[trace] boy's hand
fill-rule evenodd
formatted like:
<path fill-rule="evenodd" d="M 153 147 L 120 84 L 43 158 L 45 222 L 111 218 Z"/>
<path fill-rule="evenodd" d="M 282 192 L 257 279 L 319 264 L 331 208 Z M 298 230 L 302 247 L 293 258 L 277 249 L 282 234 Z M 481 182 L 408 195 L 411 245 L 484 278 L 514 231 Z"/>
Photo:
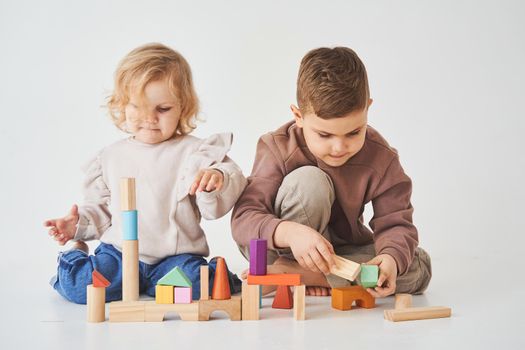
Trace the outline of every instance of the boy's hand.
<path fill-rule="evenodd" d="M 379 274 L 377 286 L 374 289 L 368 288 L 366 290 L 376 298 L 385 297 L 394 293 L 396 289 L 397 269 L 397 264 L 392 256 L 386 254 L 382 254 L 377 256 L 365 264 L 380 266 L 379 267 Z"/>
<path fill-rule="evenodd" d="M 199 171 L 190 189 L 189 194 L 194 196 L 197 191 L 202 192 L 202 191 L 211 192 L 215 190 L 220 190 L 223 185 L 224 178 L 223 174 L 219 170 L 213 169 L 205 169 Z"/>
<path fill-rule="evenodd" d="M 62 218 L 52 219 L 44 221 L 44 226 L 49 228 L 49 235 L 53 237 L 57 242 L 58 240 L 59 245 L 63 245 L 73 238 L 76 232 L 77 228 L 76 226 L 79 220 L 78 209 L 78 205 L 73 205 L 68 215 L 67 215 Z"/>
<path fill-rule="evenodd" d="M 335 262 L 333 258 L 334 251 L 331 243 L 315 230 L 307 226 L 293 222 L 285 221 L 278 224 L 274 237 L 274 241 L 277 246 L 289 246 L 296 260 L 303 268 L 308 269 L 314 272 L 321 272 L 325 274 L 330 274 L 330 267 L 335 266 Z"/>

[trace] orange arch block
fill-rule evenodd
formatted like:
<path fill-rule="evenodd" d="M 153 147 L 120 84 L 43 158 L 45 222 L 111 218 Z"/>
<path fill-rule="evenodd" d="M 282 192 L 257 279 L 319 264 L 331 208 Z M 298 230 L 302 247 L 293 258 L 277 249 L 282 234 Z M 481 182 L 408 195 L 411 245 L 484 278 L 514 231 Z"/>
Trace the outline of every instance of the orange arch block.
<path fill-rule="evenodd" d="M 369 309 L 375 307 L 375 298 L 362 287 L 360 286 L 352 286 L 348 287 L 338 288 L 333 288 L 331 292 L 332 296 L 332 307 L 339 310 L 350 310 L 354 301 L 355 301 L 357 306 Z"/>
<path fill-rule="evenodd" d="M 272 308 L 285 309 L 292 309 L 293 307 L 293 297 L 289 286 L 279 285 L 276 292 L 272 306 Z"/>
<path fill-rule="evenodd" d="M 212 290 L 212 299 L 221 300 L 231 299 L 230 287 L 229 282 L 227 269 L 225 260 L 221 257 L 218 257 L 217 260 L 214 282 Z"/>

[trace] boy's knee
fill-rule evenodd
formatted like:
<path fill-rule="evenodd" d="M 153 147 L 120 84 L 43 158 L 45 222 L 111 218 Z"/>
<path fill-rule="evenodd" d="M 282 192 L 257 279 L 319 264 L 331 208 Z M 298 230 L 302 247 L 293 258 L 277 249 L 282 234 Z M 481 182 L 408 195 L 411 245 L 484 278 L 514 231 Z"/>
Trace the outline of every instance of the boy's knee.
<path fill-rule="evenodd" d="M 290 206 L 297 202 L 310 208 L 330 208 L 335 199 L 335 193 L 332 181 L 328 174 L 317 167 L 313 166 L 304 166 L 294 170 L 285 176 L 277 194 L 276 202 L 276 206 Z"/>

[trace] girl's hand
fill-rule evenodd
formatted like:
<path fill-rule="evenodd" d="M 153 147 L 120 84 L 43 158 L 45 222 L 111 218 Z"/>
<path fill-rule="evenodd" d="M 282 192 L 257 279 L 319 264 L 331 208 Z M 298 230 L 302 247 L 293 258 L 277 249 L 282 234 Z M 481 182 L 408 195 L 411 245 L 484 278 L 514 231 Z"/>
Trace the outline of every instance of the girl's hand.
<path fill-rule="evenodd" d="M 62 218 L 52 219 L 44 221 L 44 226 L 49 228 L 49 235 L 53 237 L 57 242 L 58 240 L 59 245 L 63 245 L 73 238 L 76 232 L 77 228 L 76 226 L 79 220 L 78 209 L 78 205 L 73 205 L 68 215 L 67 215 Z"/>
<path fill-rule="evenodd" d="M 203 192 L 201 191 L 211 192 L 215 190 L 220 190 L 223 185 L 224 178 L 223 174 L 219 170 L 213 169 L 205 169 L 199 171 L 190 189 L 189 194 L 194 196 L 196 192 Z"/>
<path fill-rule="evenodd" d="M 397 270 L 397 265 L 393 257 L 387 254 L 382 254 L 377 256 L 365 264 L 380 266 L 379 267 L 379 275 L 377 285 L 374 289 L 368 288 L 366 290 L 376 298 L 385 297 L 395 293 L 396 288 Z"/>

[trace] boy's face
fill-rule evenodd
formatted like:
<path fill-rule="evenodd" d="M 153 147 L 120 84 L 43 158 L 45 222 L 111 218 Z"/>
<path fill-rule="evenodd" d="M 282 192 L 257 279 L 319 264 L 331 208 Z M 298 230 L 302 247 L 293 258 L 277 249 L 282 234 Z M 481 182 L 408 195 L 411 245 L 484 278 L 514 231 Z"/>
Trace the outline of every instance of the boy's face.
<path fill-rule="evenodd" d="M 328 165 L 333 167 L 337 167 L 342 165 L 362 149 L 365 140 L 367 124 L 367 118 L 368 108 L 373 101 L 370 99 L 367 107 L 362 110 L 353 112 L 342 117 L 329 119 L 324 119 L 320 118 L 313 112 L 309 112 L 302 115 L 298 108 L 292 105 L 291 108 L 294 115 L 297 126 L 303 129 L 304 137 L 308 148 L 313 155 Z"/>
<path fill-rule="evenodd" d="M 145 86 L 143 98 L 137 92 L 131 93 L 130 100 L 125 109 L 126 119 L 128 129 L 134 136 L 139 141 L 150 144 L 156 144 L 168 140 L 175 134 L 180 118 L 181 110 L 180 105 L 170 92 L 169 86 L 165 80 L 157 80 L 149 83 Z"/>

